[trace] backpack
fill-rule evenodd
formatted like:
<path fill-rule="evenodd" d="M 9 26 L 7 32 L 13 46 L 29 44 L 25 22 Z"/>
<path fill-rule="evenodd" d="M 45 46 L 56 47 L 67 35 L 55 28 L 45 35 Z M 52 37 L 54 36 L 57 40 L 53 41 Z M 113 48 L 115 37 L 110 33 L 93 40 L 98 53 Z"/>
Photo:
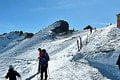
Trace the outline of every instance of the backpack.
<path fill-rule="evenodd" d="M 49 66 L 48 65 L 49 58 L 48 53 L 44 53 L 40 61 L 41 66 L 45 67 Z"/>

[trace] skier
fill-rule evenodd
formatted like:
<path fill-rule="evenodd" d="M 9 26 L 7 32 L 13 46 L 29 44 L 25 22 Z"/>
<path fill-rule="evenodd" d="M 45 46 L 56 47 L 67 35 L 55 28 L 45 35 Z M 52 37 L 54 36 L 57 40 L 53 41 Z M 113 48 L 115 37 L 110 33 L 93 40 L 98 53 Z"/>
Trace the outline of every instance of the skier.
<path fill-rule="evenodd" d="M 9 69 L 7 75 L 5 77 L 7 80 L 9 77 L 9 80 L 17 80 L 16 77 L 17 76 L 21 78 L 20 74 L 16 71 L 15 71 L 13 66 L 11 65 L 10 64 Z"/>
<path fill-rule="evenodd" d="M 40 73 L 40 60 L 42 56 L 42 52 L 41 48 L 38 48 L 39 54 L 39 58 L 38 56 L 39 61 L 38 68 L 38 73 Z"/>
<path fill-rule="evenodd" d="M 43 73 L 45 73 L 45 80 L 47 80 L 48 75 L 47 74 L 47 70 L 48 66 L 49 56 L 45 49 L 43 49 L 41 54 L 40 61 L 41 69 L 40 67 L 41 71 L 41 80 L 43 80 Z"/>
<path fill-rule="evenodd" d="M 118 66 L 120 71 L 120 54 L 116 63 Z"/>

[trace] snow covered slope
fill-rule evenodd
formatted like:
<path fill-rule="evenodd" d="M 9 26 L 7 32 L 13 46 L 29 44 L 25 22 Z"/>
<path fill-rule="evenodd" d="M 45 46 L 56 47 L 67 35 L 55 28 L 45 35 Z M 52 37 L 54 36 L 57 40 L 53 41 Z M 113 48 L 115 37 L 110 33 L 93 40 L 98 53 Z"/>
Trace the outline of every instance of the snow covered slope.
<path fill-rule="evenodd" d="M 14 47 L 24 40 L 33 36 L 33 33 L 24 33 L 21 31 L 13 31 L 15 32 L 5 33 L 1 35 L 0 36 L 0 54 L 5 52 L 5 51 L 10 49 Z M 31 34 L 32 34 L 32 35 L 31 36 Z"/>
<path fill-rule="evenodd" d="M 35 34 L 32 38 L 22 41 L 15 46 L 10 48 L 4 52 L 3 53 L 5 54 L 0 54 L 0 80 L 3 80 L 3 78 L 7 72 L 8 68 L 10 64 L 14 65 L 15 69 L 22 75 L 22 80 L 38 80 L 38 79 L 40 75 L 36 75 L 38 65 L 37 56 L 38 58 L 38 53 L 37 48 L 39 48 L 46 49 L 50 56 L 49 66 L 48 73 L 49 80 L 119 80 L 120 78 L 119 74 L 120 74 L 116 65 L 115 64 L 120 51 L 120 30 L 114 25 L 103 28 L 93 32 L 91 35 L 89 31 L 76 31 L 71 34 L 67 35 L 60 36 L 55 39 L 54 40 L 51 36 L 50 31 L 53 25 L 50 25 L 50 26 L 42 30 Z M 77 45 L 77 40 L 79 40 L 79 35 L 82 39 L 83 45 L 82 49 L 78 52 Z M 14 42 L 13 40 L 12 45 Z"/>

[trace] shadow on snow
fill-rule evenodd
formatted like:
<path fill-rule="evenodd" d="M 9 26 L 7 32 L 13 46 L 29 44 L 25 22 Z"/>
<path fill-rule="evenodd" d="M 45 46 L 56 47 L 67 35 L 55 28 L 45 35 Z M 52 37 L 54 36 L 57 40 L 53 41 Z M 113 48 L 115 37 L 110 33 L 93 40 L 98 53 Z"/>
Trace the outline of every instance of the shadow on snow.
<path fill-rule="evenodd" d="M 98 69 L 101 74 L 102 72 L 102 75 L 112 80 L 120 80 L 120 75 L 119 77 L 120 72 L 118 71 L 120 71 L 117 67 L 116 69 L 116 66 L 112 65 L 109 65 L 96 62 L 89 61 L 89 64 L 94 67 Z"/>

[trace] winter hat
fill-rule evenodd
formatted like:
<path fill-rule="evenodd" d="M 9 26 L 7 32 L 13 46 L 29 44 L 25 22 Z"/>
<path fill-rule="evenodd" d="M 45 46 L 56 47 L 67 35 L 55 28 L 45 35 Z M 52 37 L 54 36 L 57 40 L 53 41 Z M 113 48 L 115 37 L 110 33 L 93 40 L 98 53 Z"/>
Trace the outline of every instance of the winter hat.
<path fill-rule="evenodd" d="M 13 69 L 15 68 L 11 65 L 9 65 L 9 69 Z"/>
<path fill-rule="evenodd" d="M 39 51 L 41 51 L 41 48 L 38 48 Z"/>
<path fill-rule="evenodd" d="M 46 50 L 44 49 L 41 51 L 44 53 L 46 53 Z"/>

